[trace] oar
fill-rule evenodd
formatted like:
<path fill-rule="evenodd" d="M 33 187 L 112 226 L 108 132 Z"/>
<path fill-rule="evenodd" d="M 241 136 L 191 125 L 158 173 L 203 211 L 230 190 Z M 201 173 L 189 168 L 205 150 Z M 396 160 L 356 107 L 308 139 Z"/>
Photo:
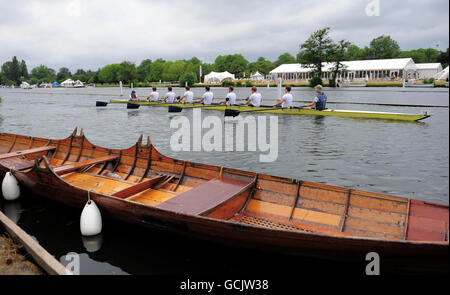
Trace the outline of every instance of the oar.
<path fill-rule="evenodd" d="M 230 109 L 225 109 L 225 116 L 230 116 L 235 117 L 239 115 L 240 113 L 255 112 L 265 111 L 272 110 L 279 110 L 290 109 L 289 107 L 287 108 L 274 107 L 270 108 L 266 108 L 253 110 L 242 111 Z M 300 108 L 302 107 L 297 107 Z"/>
<path fill-rule="evenodd" d="M 98 101 L 96 101 L 96 107 L 106 107 L 108 104 L 108 102 Z"/>
<path fill-rule="evenodd" d="M 140 105 L 135 103 L 128 102 L 127 105 L 127 109 L 139 109 Z"/>
<path fill-rule="evenodd" d="M 171 113 L 178 113 L 182 111 L 184 109 L 202 108 L 214 107 L 221 106 L 220 104 L 212 104 L 210 105 L 195 106 L 189 107 L 184 107 L 186 108 L 175 106 L 169 106 L 168 108 L 168 112 Z"/>

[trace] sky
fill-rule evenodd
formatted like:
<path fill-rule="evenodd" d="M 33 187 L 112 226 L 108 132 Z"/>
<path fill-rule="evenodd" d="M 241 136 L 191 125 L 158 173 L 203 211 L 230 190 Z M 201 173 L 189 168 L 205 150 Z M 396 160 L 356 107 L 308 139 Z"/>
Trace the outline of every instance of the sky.
<path fill-rule="evenodd" d="M 125 60 L 138 64 L 144 59 L 162 58 L 167 60 L 188 59 L 194 56 L 206 62 L 214 62 L 215 56 L 240 53 L 251 62 L 261 56 L 274 61 L 279 55 L 286 52 L 296 55 L 300 46 L 312 32 L 327 26 L 331 28 L 331 37 L 336 41 L 345 39 L 359 46 L 367 46 L 372 39 L 382 35 L 389 35 L 398 42 L 403 50 L 434 47 L 444 51 L 449 45 L 449 0 L 325 0 L 321 1 L 313 0 L 226 0 L 168 0 L 162 1 L 129 0 L 125 1 L 111 0 L 0 0 L 0 65 L 15 56 L 26 61 L 29 69 L 42 64 L 58 69 L 65 66 L 73 71 L 79 68 L 95 70 L 107 64 L 119 63 Z"/>

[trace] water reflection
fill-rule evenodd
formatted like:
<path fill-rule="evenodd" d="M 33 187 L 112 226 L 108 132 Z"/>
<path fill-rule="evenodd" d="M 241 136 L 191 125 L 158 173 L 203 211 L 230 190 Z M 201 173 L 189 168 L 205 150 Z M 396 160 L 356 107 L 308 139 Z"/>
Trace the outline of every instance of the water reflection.
<path fill-rule="evenodd" d="M 82 241 L 83 245 L 88 252 L 92 253 L 96 252 L 101 249 L 103 242 L 103 236 L 101 233 L 97 235 L 89 237 L 85 236 L 82 236 Z"/>
<path fill-rule="evenodd" d="M 3 211 L 5 215 L 15 223 L 17 224 L 21 216 L 22 210 L 21 201 L 19 200 L 15 200 L 13 201 L 4 201 L 3 204 Z"/>

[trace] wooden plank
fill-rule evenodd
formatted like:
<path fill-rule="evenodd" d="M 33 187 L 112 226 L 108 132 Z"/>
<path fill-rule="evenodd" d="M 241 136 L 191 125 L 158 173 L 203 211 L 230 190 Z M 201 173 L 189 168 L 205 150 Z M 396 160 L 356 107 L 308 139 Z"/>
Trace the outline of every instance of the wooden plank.
<path fill-rule="evenodd" d="M 67 152 L 61 164 L 61 165 L 65 165 L 64 164 L 68 159 L 71 153 L 72 148 L 73 140 L 75 136 L 76 135 L 72 135 L 70 139 L 69 147 Z"/>
<path fill-rule="evenodd" d="M 65 165 L 53 168 L 54 172 L 59 175 L 75 171 L 82 168 L 87 167 L 94 164 L 98 164 L 100 163 L 107 162 L 118 159 L 118 156 L 103 156 L 105 157 L 96 158 L 91 160 Z"/>
<path fill-rule="evenodd" d="M 409 225 L 409 220 L 411 205 L 411 201 L 412 200 L 408 199 L 408 204 L 406 218 L 405 224 L 404 231 L 403 239 L 406 240 L 407 240 L 408 231 Z"/>
<path fill-rule="evenodd" d="M 20 156 L 24 156 L 33 154 L 43 152 L 54 150 L 57 148 L 53 146 L 44 146 L 42 147 L 34 148 L 26 150 L 19 151 L 2 154 L 0 156 L 0 160 L 9 159 L 7 158 L 12 158 Z"/>
<path fill-rule="evenodd" d="M 296 194 L 295 199 L 293 203 L 291 212 L 289 218 L 289 220 L 293 220 L 292 219 L 294 212 L 294 211 L 297 206 L 298 200 L 300 195 L 299 195 L 301 184 L 302 186 L 302 181 L 298 181 L 297 186 Z"/>
<path fill-rule="evenodd" d="M 72 275 L 72 273 L 68 270 L 58 261 L 24 231 L 0 211 L 0 220 L 6 230 L 24 246 L 27 251 L 33 258 L 39 266 L 43 268 L 48 274 L 55 275 Z"/>
<path fill-rule="evenodd" d="M 124 199 L 130 197 L 150 188 L 154 185 L 156 184 L 164 178 L 164 176 L 160 176 L 153 178 L 140 183 L 129 187 L 117 192 L 113 194 L 113 196 Z"/>
<path fill-rule="evenodd" d="M 135 147 L 135 153 L 134 160 L 132 166 L 129 171 L 125 178 L 126 181 L 132 174 L 133 173 L 136 166 L 138 155 L 138 142 Z"/>
<path fill-rule="evenodd" d="M 226 177 L 211 180 L 197 187 L 179 195 L 157 206 L 159 208 L 176 212 L 195 215 L 198 215 L 217 207 L 226 201 L 241 193 L 252 181 L 244 181 Z"/>
<path fill-rule="evenodd" d="M 172 191 L 176 191 L 176 190 L 183 180 L 185 173 L 186 167 L 186 163 L 187 162 L 183 161 L 183 169 L 181 173 L 178 181 L 172 190 Z"/>
<path fill-rule="evenodd" d="M 342 215 L 340 228 L 340 232 L 344 232 L 345 226 L 345 222 L 347 218 L 348 214 L 348 212 L 350 201 L 352 190 L 350 189 L 348 189 L 347 200 L 345 206 L 344 211 Z"/>
<path fill-rule="evenodd" d="M 9 148 L 8 147 L 7 153 L 10 153 L 12 150 L 14 146 L 17 139 L 17 135 L 14 135 L 14 138 L 12 143 Z"/>

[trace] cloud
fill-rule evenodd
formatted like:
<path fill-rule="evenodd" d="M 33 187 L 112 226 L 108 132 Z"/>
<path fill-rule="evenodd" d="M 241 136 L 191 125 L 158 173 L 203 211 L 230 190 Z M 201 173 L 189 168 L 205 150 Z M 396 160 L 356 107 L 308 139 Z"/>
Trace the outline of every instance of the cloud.
<path fill-rule="evenodd" d="M 15 55 L 26 60 L 30 68 L 43 63 L 57 69 L 65 65 L 74 70 L 78 68 L 95 69 L 106 64 L 127 60 L 138 63 L 145 58 L 185 59 L 195 56 L 211 63 L 218 54 L 242 53 L 248 60 L 256 60 L 260 55 L 273 60 L 285 52 L 296 53 L 300 44 L 314 31 L 325 26 L 331 27 L 333 39 L 346 39 L 363 47 L 380 34 L 390 35 L 405 49 L 439 46 L 442 50 L 448 47 L 449 4 L 446 0 L 398 1 L 380 0 L 380 16 L 368 17 L 365 12 L 366 5 L 373 0 L 314 1 L 310 0 L 249 1 L 181 0 L 155 1 L 133 0 L 124 1 L 112 0 L 83 0 L 13 1 L 0 0 L 0 63 L 8 60 Z"/>

